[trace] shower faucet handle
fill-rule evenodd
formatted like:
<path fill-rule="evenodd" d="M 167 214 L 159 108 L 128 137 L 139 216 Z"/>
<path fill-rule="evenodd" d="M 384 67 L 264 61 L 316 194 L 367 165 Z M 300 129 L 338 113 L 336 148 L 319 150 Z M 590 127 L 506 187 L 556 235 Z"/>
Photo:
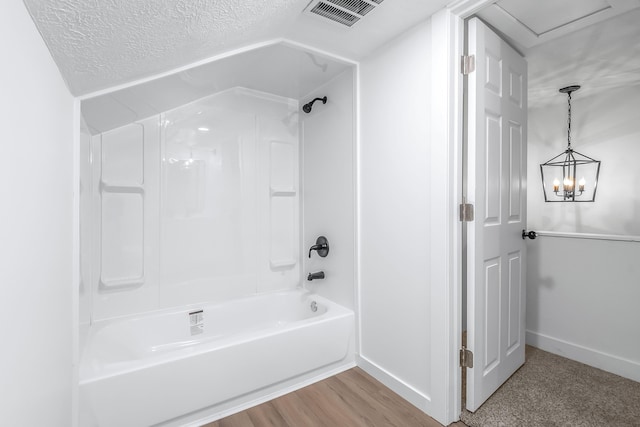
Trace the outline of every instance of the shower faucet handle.
<path fill-rule="evenodd" d="M 325 257 L 328 255 L 329 251 L 329 246 L 327 238 L 323 236 L 319 236 L 316 241 L 316 244 L 311 246 L 309 250 L 309 258 L 311 258 L 311 252 L 315 250 L 318 254 L 321 257 Z"/>

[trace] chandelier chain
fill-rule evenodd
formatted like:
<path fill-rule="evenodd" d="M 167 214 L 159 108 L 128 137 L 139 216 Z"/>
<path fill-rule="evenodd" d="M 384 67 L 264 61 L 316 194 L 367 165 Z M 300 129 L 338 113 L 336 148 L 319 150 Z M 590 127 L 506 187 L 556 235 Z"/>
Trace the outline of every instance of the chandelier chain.
<path fill-rule="evenodd" d="M 568 126 L 567 130 L 568 134 L 567 133 L 568 145 L 568 149 L 571 149 L 571 92 L 568 92 Z"/>

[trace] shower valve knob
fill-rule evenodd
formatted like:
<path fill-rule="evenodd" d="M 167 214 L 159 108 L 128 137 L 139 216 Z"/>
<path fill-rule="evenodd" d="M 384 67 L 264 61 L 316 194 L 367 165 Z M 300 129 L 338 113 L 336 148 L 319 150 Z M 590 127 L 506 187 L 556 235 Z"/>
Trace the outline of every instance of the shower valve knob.
<path fill-rule="evenodd" d="M 321 257 L 325 257 L 328 255 L 329 251 L 329 246 L 327 238 L 323 236 L 319 236 L 316 241 L 316 244 L 310 247 L 309 252 L 309 258 L 311 258 L 311 252 L 315 250 L 318 254 Z"/>

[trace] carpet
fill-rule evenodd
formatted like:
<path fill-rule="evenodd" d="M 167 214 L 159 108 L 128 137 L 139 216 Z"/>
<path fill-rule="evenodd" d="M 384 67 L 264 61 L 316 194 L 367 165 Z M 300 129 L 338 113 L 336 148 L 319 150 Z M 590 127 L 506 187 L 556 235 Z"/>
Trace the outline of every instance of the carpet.
<path fill-rule="evenodd" d="M 561 426 L 599 427 L 606 426 L 624 427 L 640 426 L 640 383 L 532 347 L 526 346 L 526 363 L 504 384 L 474 413 L 463 411 L 460 418 L 468 427 Z"/>

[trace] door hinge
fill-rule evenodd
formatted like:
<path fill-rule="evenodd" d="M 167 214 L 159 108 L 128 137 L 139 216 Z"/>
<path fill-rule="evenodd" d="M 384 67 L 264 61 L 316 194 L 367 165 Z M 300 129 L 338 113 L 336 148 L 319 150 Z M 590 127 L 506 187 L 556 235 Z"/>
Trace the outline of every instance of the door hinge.
<path fill-rule="evenodd" d="M 461 57 L 461 72 L 463 75 L 467 75 L 475 71 L 475 56 L 473 55 L 465 55 Z"/>
<path fill-rule="evenodd" d="M 460 349 L 460 367 L 469 368 L 473 368 L 473 353 L 465 347 L 462 347 L 462 349 Z"/>
<path fill-rule="evenodd" d="M 459 205 L 460 207 L 459 213 L 460 215 L 460 221 L 463 222 L 469 222 L 474 220 L 474 205 L 470 203 L 466 203 L 464 202 Z"/>

